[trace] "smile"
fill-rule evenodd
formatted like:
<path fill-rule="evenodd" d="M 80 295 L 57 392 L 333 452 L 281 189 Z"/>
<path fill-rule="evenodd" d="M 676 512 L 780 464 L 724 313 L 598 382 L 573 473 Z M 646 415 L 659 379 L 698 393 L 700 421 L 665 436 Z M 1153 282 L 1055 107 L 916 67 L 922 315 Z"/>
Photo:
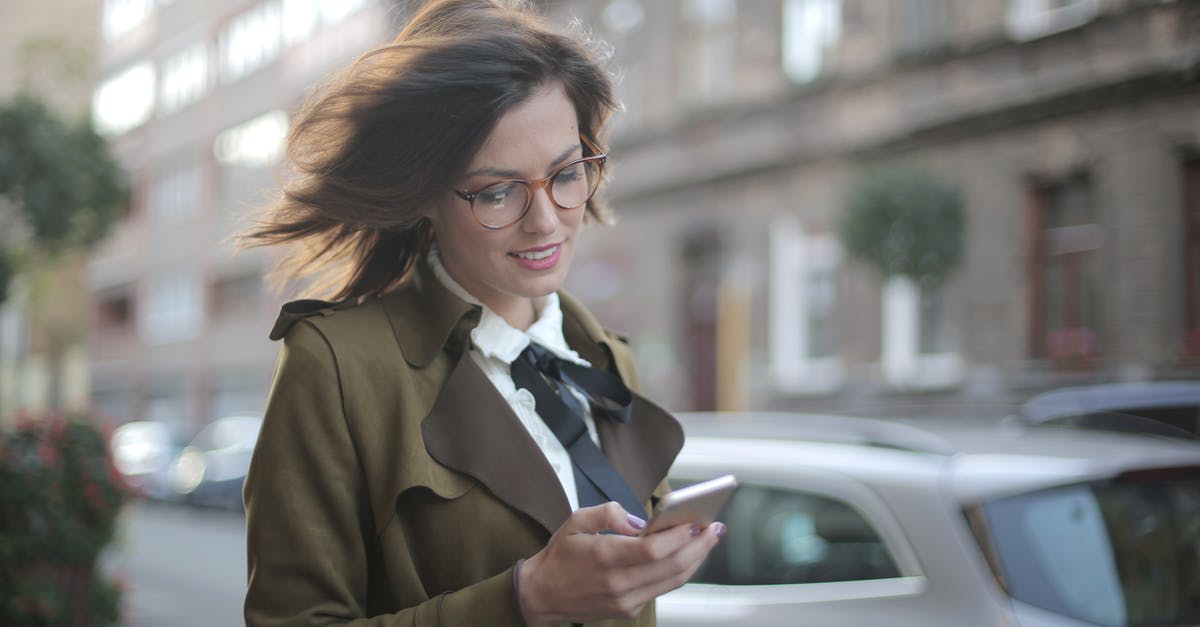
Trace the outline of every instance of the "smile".
<path fill-rule="evenodd" d="M 525 251 L 513 253 L 516 256 L 521 258 L 535 261 L 545 259 L 550 257 L 558 252 L 559 245 L 555 245 L 545 249 L 537 251 Z"/>
<path fill-rule="evenodd" d="M 519 265 L 527 270 L 538 272 L 550 270 L 558 264 L 563 250 L 562 243 L 541 247 L 537 247 L 517 252 L 508 253 Z"/>

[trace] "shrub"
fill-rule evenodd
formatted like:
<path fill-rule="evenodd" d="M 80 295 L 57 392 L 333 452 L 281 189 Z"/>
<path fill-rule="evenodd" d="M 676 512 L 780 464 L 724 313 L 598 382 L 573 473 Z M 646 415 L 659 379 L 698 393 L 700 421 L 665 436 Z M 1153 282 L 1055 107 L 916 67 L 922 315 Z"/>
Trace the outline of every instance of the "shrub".
<path fill-rule="evenodd" d="M 0 438 L 0 624 L 18 626 L 82 626 L 118 624 L 120 588 L 97 573 L 98 557 L 114 536 L 118 513 L 132 493 L 114 467 L 103 432 L 79 416 L 31 421 L 25 420 Z"/>

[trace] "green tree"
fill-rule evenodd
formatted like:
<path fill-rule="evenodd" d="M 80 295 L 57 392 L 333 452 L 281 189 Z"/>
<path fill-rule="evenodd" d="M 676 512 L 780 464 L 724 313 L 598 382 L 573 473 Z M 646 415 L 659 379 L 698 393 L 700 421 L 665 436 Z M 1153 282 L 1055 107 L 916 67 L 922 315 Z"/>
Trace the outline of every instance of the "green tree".
<path fill-rule="evenodd" d="M 86 116 L 74 121 L 65 119 L 51 110 L 41 99 L 25 91 L 0 104 L 0 225 L 5 225 L 0 231 L 0 305 L 6 301 L 11 280 L 17 275 L 39 273 L 54 267 L 70 253 L 90 246 L 104 237 L 128 200 L 128 185 L 125 175 L 103 138 L 99 136 Z M 55 390 L 58 360 L 64 346 L 48 346 Z"/>
<path fill-rule="evenodd" d="M 851 187 L 841 227 L 841 238 L 848 254 L 873 266 L 885 280 L 895 276 L 905 276 L 918 281 L 941 281 L 961 263 L 965 245 L 965 213 L 963 197 L 959 191 L 922 168 L 910 165 L 895 165 L 866 173 Z"/>

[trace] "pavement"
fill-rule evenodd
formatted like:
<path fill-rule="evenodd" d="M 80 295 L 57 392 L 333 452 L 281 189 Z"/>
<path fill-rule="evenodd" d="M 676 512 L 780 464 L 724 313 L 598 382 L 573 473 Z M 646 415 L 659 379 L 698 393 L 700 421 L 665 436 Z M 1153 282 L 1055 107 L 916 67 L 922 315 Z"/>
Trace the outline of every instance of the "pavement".
<path fill-rule="evenodd" d="M 122 513 L 116 539 L 104 561 L 103 568 L 126 583 L 127 589 L 123 601 L 124 627 L 218 627 L 244 625 L 241 610 L 245 590 L 246 566 L 244 519 L 240 513 L 203 510 L 161 503 L 134 503 Z"/>

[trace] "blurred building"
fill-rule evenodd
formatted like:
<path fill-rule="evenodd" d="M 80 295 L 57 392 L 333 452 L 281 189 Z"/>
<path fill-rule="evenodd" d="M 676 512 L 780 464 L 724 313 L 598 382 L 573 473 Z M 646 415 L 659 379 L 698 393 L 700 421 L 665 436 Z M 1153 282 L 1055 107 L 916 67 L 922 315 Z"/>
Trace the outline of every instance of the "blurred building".
<path fill-rule="evenodd" d="M 548 0 L 539 4 L 564 25 L 578 17 L 591 31 L 579 33 L 612 53 L 626 110 L 618 115 L 611 144 L 613 184 L 607 193 L 619 216 L 618 227 L 591 229 L 567 285 L 611 326 L 629 335 L 639 355 L 645 391 L 672 408 L 833 408 L 925 397 L 1008 400 L 1070 381 L 1200 376 L 1200 23 L 1199 3 L 1180 0 L 893 0 Z M 385 0 L 105 0 L 94 112 L 135 174 L 137 192 L 132 212 L 91 264 L 93 388 L 98 406 L 112 415 L 167 420 L 188 431 L 218 415 L 261 408 L 277 348 L 264 338 L 279 303 L 261 288 L 264 254 L 234 254 L 226 236 L 273 188 L 270 170 L 291 112 L 316 78 L 393 35 L 405 14 Z M 943 286 L 884 280 L 845 253 L 837 232 L 848 186 L 875 165 L 918 162 L 963 191 L 968 213 L 965 260 Z"/>
<path fill-rule="evenodd" d="M 9 287 L 7 298 L 0 306 L 0 425 L 11 418 L 15 409 L 38 413 L 53 406 L 76 410 L 86 408 L 88 400 L 87 358 L 79 312 L 86 310 L 87 297 L 81 281 L 83 260 L 72 254 L 52 268 L 18 276 Z M 91 61 L 97 39 L 95 25 L 102 0 L 5 0 L 0 6 L 0 100 L 7 100 L 22 91 L 34 94 L 62 118 L 72 120 L 87 115 L 91 96 L 93 67 Z M 14 228 L 4 217 L 5 208 L 0 208 L 1 229 Z M 7 240 L 11 233 L 0 232 L 0 241 Z M 63 15 L 75 16 L 73 20 L 62 20 Z"/>
<path fill-rule="evenodd" d="M 99 81 L 92 100 L 93 116 L 133 175 L 134 195 L 131 210 L 88 264 L 88 288 L 92 296 L 89 349 L 94 407 L 118 420 L 149 419 L 164 421 L 186 438 L 216 416 L 262 412 L 278 346 L 266 338 L 281 299 L 264 288 L 262 278 L 270 260 L 262 250 L 235 254 L 231 237 L 278 188 L 275 169 L 290 116 L 317 80 L 393 36 L 402 11 L 375 0 L 104 0 L 100 18 Z"/>
<path fill-rule="evenodd" d="M 647 390 L 671 407 L 839 408 L 941 398 L 1009 401 L 1048 387 L 1074 382 L 1200 376 L 1200 65 L 1200 2 L 1150 0 L 781 0 L 610 1 L 558 3 L 556 13 L 580 15 L 615 52 L 625 106 L 612 144 L 614 183 L 609 194 L 621 220 L 618 228 L 593 230 L 570 284 L 608 323 L 633 337 Z M 964 193 L 967 215 L 965 260 L 942 286 L 882 280 L 866 265 L 848 257 L 838 234 L 848 187 L 878 164 L 919 163 Z"/>

